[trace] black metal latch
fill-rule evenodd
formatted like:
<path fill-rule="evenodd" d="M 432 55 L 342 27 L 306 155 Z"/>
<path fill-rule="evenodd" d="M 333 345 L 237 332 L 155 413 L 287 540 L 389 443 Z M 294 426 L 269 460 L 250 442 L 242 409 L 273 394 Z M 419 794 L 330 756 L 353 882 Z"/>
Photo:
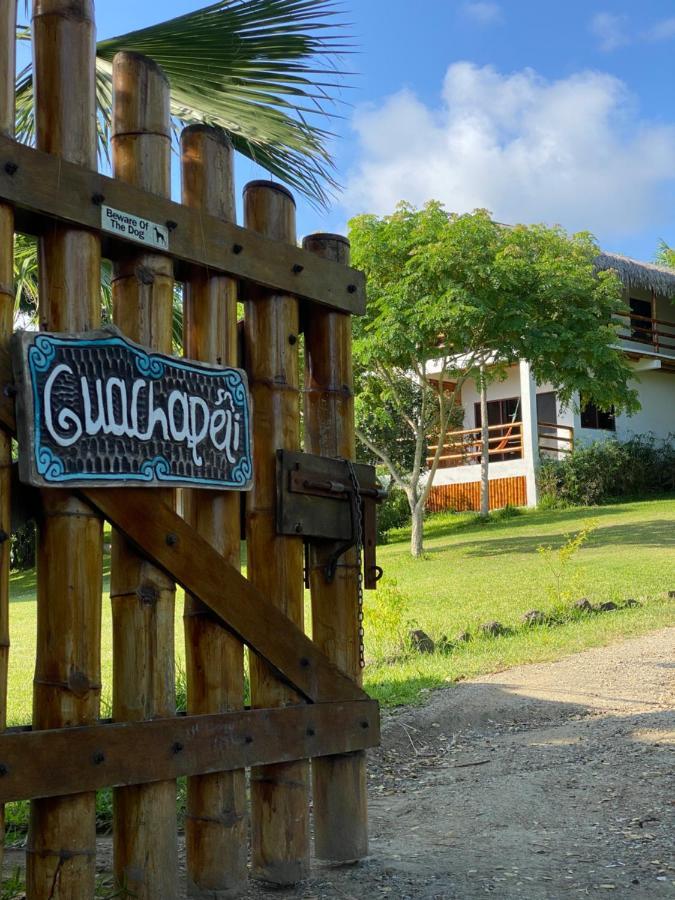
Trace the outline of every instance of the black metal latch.
<path fill-rule="evenodd" d="M 277 530 L 279 534 L 302 536 L 311 543 L 321 544 L 325 551 L 325 577 L 328 582 L 333 580 L 340 556 L 357 543 L 360 525 L 363 547 L 363 576 L 364 588 L 373 589 L 382 571 L 376 564 L 376 504 L 385 498 L 386 494 L 377 479 L 374 466 L 360 464 L 351 464 L 344 460 L 291 451 L 279 450 L 277 454 Z M 358 499 L 354 487 L 354 479 L 358 485 Z M 361 510 L 361 522 L 358 513 L 359 505 Z"/>

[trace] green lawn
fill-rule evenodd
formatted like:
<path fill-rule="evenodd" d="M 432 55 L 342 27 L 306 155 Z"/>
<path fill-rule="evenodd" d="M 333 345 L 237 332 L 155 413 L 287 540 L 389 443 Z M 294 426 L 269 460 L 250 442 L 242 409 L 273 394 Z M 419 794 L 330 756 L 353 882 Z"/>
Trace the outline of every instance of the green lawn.
<path fill-rule="evenodd" d="M 406 532 L 397 533 L 394 542 L 378 549 L 387 582 L 395 581 L 404 599 L 405 609 L 391 610 L 391 589 L 367 593 L 366 648 L 370 663 L 365 674 L 366 688 L 386 704 L 419 701 L 422 690 L 445 682 L 530 661 L 549 659 L 623 636 L 675 623 L 675 602 L 666 593 L 675 589 L 675 499 L 661 499 L 586 509 L 523 512 L 512 518 L 494 518 L 487 524 L 478 524 L 473 515 L 438 515 L 427 522 L 425 559 L 410 559 Z M 534 607 L 548 613 L 560 605 L 548 594 L 552 583 L 545 561 L 536 549 L 543 543 L 558 545 L 593 519 L 599 526 L 571 564 L 570 597 L 586 596 L 592 601 L 638 599 L 642 607 L 574 618 L 561 624 L 529 628 L 519 625 L 522 614 Z M 11 638 L 8 719 L 11 725 L 30 721 L 35 639 L 35 573 L 15 573 L 11 580 L 10 634 Z M 475 637 L 470 643 L 453 647 L 450 652 L 421 655 L 397 647 L 396 633 L 409 620 L 438 640 L 445 634 L 452 640 L 459 631 L 475 632 L 479 624 L 496 619 L 514 632 L 497 638 Z M 102 676 L 104 708 L 110 696 L 111 674 L 110 604 L 106 593 L 103 604 Z M 184 656 L 182 633 L 182 595 L 179 591 L 176 607 L 176 643 L 179 666 Z M 108 586 L 107 557 L 104 588 Z"/>
<path fill-rule="evenodd" d="M 590 508 L 544 511 L 523 511 L 511 518 L 496 517 L 482 525 L 473 514 L 443 514 L 430 518 L 426 528 L 425 559 L 413 560 L 408 553 L 408 535 L 404 529 L 394 535 L 395 541 L 379 549 L 379 561 L 388 579 L 394 579 L 407 602 L 405 615 L 437 641 L 444 635 L 451 639 L 466 629 L 475 635 L 471 641 L 431 655 L 386 652 L 387 640 L 379 631 L 377 594 L 367 597 L 371 629 L 370 656 L 376 662 L 366 670 L 366 687 L 384 703 L 415 702 L 424 690 L 444 683 L 522 663 L 551 659 L 588 647 L 675 623 L 675 600 L 667 597 L 675 588 L 675 497 Z M 570 574 L 564 581 L 564 602 L 551 595 L 553 581 L 545 560 L 536 549 L 544 543 L 559 547 L 570 533 L 575 533 L 594 520 L 598 528 L 569 564 Z M 620 605 L 630 598 L 638 600 L 642 606 L 595 614 L 572 613 L 571 602 L 583 596 L 595 603 L 611 600 Z M 521 625 L 521 616 L 531 608 L 554 614 L 559 624 L 530 627 Z M 497 620 L 512 631 L 504 636 L 483 638 L 474 633 L 482 623 Z M 386 590 L 382 613 L 387 616 Z"/>

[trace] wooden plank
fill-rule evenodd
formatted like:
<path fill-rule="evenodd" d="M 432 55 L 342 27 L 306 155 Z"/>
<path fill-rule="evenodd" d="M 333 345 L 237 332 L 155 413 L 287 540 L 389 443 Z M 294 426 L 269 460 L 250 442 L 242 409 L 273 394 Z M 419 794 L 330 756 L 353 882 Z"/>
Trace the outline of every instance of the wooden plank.
<path fill-rule="evenodd" d="M 67 490 L 42 494 L 43 512 L 38 522 L 37 573 L 37 629 L 35 673 L 33 691 L 33 727 L 40 729 L 87 725 L 99 719 L 101 683 L 100 648 L 102 596 L 102 521 L 82 499 Z M 95 32 L 93 0 L 32 0 L 36 140 L 41 152 L 54 155 L 56 165 L 70 164 L 96 169 Z M 27 845 L 26 894 L 29 900 L 87 900 L 95 893 L 96 813 L 94 792 L 32 801 Z M 39 308 L 41 329 L 62 332 L 89 331 L 100 325 L 101 250 L 98 235 L 73 223 L 56 222 L 39 237 Z"/>
<path fill-rule="evenodd" d="M 113 528 L 111 552 L 110 595 L 112 611 L 113 653 L 112 716 L 118 722 L 171 716 L 175 713 L 175 583 L 127 542 L 125 535 Z M 113 59 L 113 105 L 112 162 L 116 179 L 167 198 L 171 191 L 171 148 L 170 87 L 164 72 L 150 59 L 139 54 L 120 52 Z M 169 780 L 118 788 L 113 793 L 113 867 L 116 881 L 138 900 L 177 900 L 177 851 L 176 782 Z M 129 244 L 125 256 L 114 263 L 112 284 L 113 320 L 123 333 L 147 348 L 171 354 L 174 286 L 172 260 L 149 247 Z M 156 501 L 175 505 L 175 491 L 164 489 L 156 492 Z"/>
<path fill-rule="evenodd" d="M 150 489 L 117 489 L 89 489 L 81 493 L 91 503 L 157 565 L 184 588 L 210 607 L 229 629 L 271 664 L 285 680 L 311 701 L 367 699 L 367 695 L 344 673 L 326 659 L 311 641 L 274 603 L 220 556 L 216 550 Z"/>
<path fill-rule="evenodd" d="M 241 894 L 247 881 L 248 829 L 245 770 L 241 769 L 196 776 L 188 779 L 185 842 L 188 897 Z M 244 673 L 243 644 L 222 627 L 209 608 L 186 592 L 184 614 L 188 714 L 210 714 L 243 709 L 244 702 Z M 237 364 L 237 282 L 232 278 L 194 267 L 184 291 L 184 351 L 187 358 L 225 365 Z M 181 137 L 182 195 L 185 204 L 234 222 L 236 215 L 234 191 L 234 149 L 222 130 L 196 124 L 183 130 Z M 183 517 L 236 569 L 240 564 L 240 496 L 233 492 L 198 490 L 183 492 Z"/>
<path fill-rule="evenodd" d="M 9 648 L 9 603 L 10 541 L 7 537 L 11 531 L 11 471 L 12 451 L 10 434 L 1 433 L 0 438 L 0 529 L 6 537 L 0 545 L 0 731 L 6 726 Z M 12 135 L 14 131 L 15 115 L 16 13 L 17 7 L 15 0 L 0 0 L 0 134 Z M 0 203 L 0 344 L 5 346 L 11 336 L 13 328 L 14 298 L 13 252 L 14 248 L 14 212 L 10 205 Z M 5 807 L 0 805 L 0 872 L 3 862 L 5 835 Z"/>
<path fill-rule="evenodd" d="M 178 777 L 234 770 L 254 766 L 360 750 L 375 746 L 379 741 L 379 710 L 377 701 L 368 700 L 344 703 L 324 703 L 272 709 L 248 710 L 200 716 L 182 716 L 130 723 L 113 723 L 48 731 L 12 730 L 0 735 L 0 803 L 37 797 L 45 798 L 115 787 L 174 780 Z M 36 765 L 37 760 L 49 761 L 49 765 Z"/>
<path fill-rule="evenodd" d="M 246 367 L 250 385 L 255 460 L 253 485 L 246 504 L 246 525 L 248 573 L 249 580 L 302 630 L 304 617 L 303 537 L 278 533 L 276 520 L 277 450 L 299 450 L 300 440 L 299 370 L 299 307 L 297 297 L 252 287 L 246 299 L 244 325 Z M 254 769 L 251 773 L 251 871 L 255 878 L 280 886 L 294 884 L 308 875 L 310 850 L 309 819 L 309 766 L 304 760 L 292 763 Z M 252 229 L 293 246 L 296 240 L 295 205 L 292 195 L 282 187 L 255 180 L 244 187 L 244 222 Z M 250 653 L 251 704 L 257 707 L 287 706 L 297 702 L 296 694 L 274 675 L 267 662 L 258 655 Z"/>
<path fill-rule="evenodd" d="M 170 223 L 169 252 L 173 259 L 202 266 L 282 292 L 290 293 L 353 314 L 365 312 L 365 277 L 361 272 L 318 257 L 294 245 L 282 243 L 202 212 L 23 145 L 6 136 L 0 136 L 0 199 L 15 205 L 18 230 L 37 235 L 52 226 L 54 219 L 101 232 L 101 203 L 163 225 Z M 102 232 L 104 255 L 113 260 L 124 254 L 133 242 L 126 236 L 115 237 Z M 179 266 L 176 276 L 181 279 L 183 272 Z"/>
<path fill-rule="evenodd" d="M 209 606 L 222 621 L 246 643 L 275 667 L 282 676 L 308 699 L 314 701 L 366 699 L 367 695 L 343 672 L 328 661 L 302 632 L 234 567 L 230 565 L 180 517 L 167 505 L 159 501 L 152 489 L 117 489 L 85 490 L 82 495 L 185 589 Z M 12 434 L 15 430 L 12 390 L 13 385 L 9 352 L 0 346 L 0 423 Z M 196 559 L 202 560 L 199 568 L 193 566 Z"/>
<path fill-rule="evenodd" d="M 305 449 L 311 453 L 354 460 L 356 454 L 355 444 L 351 317 L 342 313 L 316 307 L 305 310 Z M 368 851 L 366 769 L 365 753 L 354 753 L 344 756 L 329 756 L 312 762 L 315 850 L 318 858 L 343 863 L 365 858 Z M 358 557 L 355 546 L 342 556 L 332 582 L 326 582 L 325 569 L 332 550 L 319 542 L 309 546 L 309 578 L 311 591 L 313 640 L 327 656 L 360 683 L 362 676 L 361 661 Z M 346 266 L 349 262 L 349 242 L 340 236 L 316 234 L 305 238 L 304 246 L 312 252 Z"/>

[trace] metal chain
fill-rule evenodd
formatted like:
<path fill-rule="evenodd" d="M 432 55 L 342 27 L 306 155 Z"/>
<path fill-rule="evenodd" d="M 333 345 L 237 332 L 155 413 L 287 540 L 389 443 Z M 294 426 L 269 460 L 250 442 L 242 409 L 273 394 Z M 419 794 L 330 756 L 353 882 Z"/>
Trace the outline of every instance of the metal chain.
<path fill-rule="evenodd" d="M 365 666 L 364 639 L 364 628 L 363 623 L 364 619 L 363 604 L 364 597 L 363 588 L 362 555 L 363 544 L 362 521 L 362 504 L 359 484 L 355 469 L 352 461 L 347 458 L 346 462 L 355 498 L 356 518 L 356 542 L 357 564 L 357 592 L 358 612 L 357 616 L 358 626 L 359 656 L 359 666 L 362 670 Z"/>

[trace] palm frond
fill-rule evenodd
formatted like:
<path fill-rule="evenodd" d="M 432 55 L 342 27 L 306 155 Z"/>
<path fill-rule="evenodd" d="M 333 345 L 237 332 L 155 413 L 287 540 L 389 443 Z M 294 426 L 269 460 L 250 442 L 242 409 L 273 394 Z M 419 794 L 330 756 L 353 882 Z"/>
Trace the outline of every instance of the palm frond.
<path fill-rule="evenodd" d="M 336 58 L 351 51 L 343 32 L 345 24 L 336 18 L 341 6 L 333 0 L 224 0 L 160 24 L 100 42 L 97 47 L 97 93 L 100 146 L 107 155 L 112 94 L 111 73 L 113 56 L 122 49 L 144 54 L 157 61 L 171 82 L 172 114 L 183 123 L 203 122 L 225 129 L 237 150 L 304 194 L 312 203 L 324 206 L 337 186 L 332 173 L 332 161 L 326 145 L 332 134 L 314 122 L 313 117 L 334 118 L 344 72 L 337 69 Z M 23 70 L 17 84 L 17 136 L 26 142 L 34 139 L 31 71 Z"/>

